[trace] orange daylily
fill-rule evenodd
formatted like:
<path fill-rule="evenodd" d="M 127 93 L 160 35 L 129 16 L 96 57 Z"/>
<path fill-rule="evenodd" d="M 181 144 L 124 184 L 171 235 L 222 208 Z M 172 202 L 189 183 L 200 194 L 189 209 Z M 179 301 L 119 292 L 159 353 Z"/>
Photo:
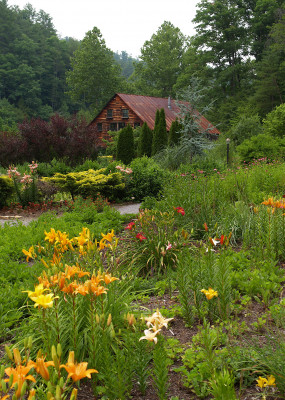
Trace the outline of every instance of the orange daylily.
<path fill-rule="evenodd" d="M 111 274 L 103 274 L 103 278 L 106 285 L 109 285 L 107 284 L 111 283 L 116 280 L 118 280 L 120 279 L 116 277 L 112 277 Z"/>
<path fill-rule="evenodd" d="M 54 366 L 54 362 L 53 361 L 49 361 L 45 362 L 45 357 L 42 357 L 38 356 L 36 360 L 37 361 L 33 363 L 33 365 L 36 371 L 39 375 L 41 375 L 44 380 L 49 381 L 50 377 L 49 372 L 47 367 L 52 366 Z"/>
<path fill-rule="evenodd" d="M 33 368 L 33 364 L 32 362 L 28 362 L 27 366 L 18 365 L 14 368 L 6 368 L 5 371 L 9 378 L 12 374 L 13 375 L 13 379 L 12 386 L 13 388 L 17 382 L 18 386 L 18 387 L 15 393 L 15 394 L 18 399 L 21 395 L 21 392 L 23 384 L 24 384 L 25 380 L 29 380 L 35 383 L 37 383 L 36 382 L 35 378 L 31 375 L 27 375 L 32 368 Z M 5 379 L 5 383 L 9 381 L 9 379 Z"/>
<path fill-rule="evenodd" d="M 88 364 L 87 362 L 83 362 L 79 363 L 74 362 L 74 351 L 69 352 L 69 356 L 67 364 L 59 366 L 61 367 L 59 368 L 64 368 L 68 373 L 68 378 L 70 378 L 71 377 L 74 382 L 76 382 L 86 377 L 91 378 L 91 374 L 94 373 L 98 373 L 98 371 L 94 369 L 87 369 Z"/>

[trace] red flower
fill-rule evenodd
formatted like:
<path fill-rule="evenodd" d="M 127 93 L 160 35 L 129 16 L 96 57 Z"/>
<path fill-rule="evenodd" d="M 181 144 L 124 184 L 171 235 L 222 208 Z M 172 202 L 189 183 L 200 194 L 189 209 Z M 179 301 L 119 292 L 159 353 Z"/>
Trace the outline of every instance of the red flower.
<path fill-rule="evenodd" d="M 180 213 L 183 217 L 185 214 L 185 212 L 183 208 L 181 207 L 177 207 L 175 208 L 177 212 L 178 213 Z"/>
<path fill-rule="evenodd" d="M 203 225 L 206 232 L 208 232 L 208 227 L 206 223 L 203 224 Z"/>
<path fill-rule="evenodd" d="M 136 238 L 140 240 L 141 241 L 147 239 L 142 233 L 138 233 L 136 236 Z"/>
<path fill-rule="evenodd" d="M 125 229 L 130 230 L 131 230 L 135 227 L 135 223 L 134 222 L 130 222 L 125 228 Z"/>

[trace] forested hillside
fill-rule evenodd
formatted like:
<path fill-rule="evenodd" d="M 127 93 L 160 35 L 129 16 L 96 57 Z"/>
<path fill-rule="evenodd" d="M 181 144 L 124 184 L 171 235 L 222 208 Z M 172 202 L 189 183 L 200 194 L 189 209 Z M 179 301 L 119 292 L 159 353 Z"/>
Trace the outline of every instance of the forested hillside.
<path fill-rule="evenodd" d="M 264 117 L 277 106 L 284 102 L 285 88 L 285 53 L 284 49 L 285 29 L 285 0 L 203 0 L 198 4 L 195 20 L 196 35 L 188 37 L 170 22 L 165 21 L 150 38 L 146 38 L 139 60 L 135 60 L 124 51 L 120 54 L 108 49 L 99 29 L 95 27 L 87 33 L 82 41 L 58 36 L 51 17 L 42 10 L 37 12 L 29 5 L 22 10 L 8 5 L 7 0 L 0 0 L 0 131 L 16 130 L 16 123 L 26 118 L 38 117 L 47 120 L 56 112 L 67 116 L 79 111 L 89 116 L 94 115 L 113 93 L 117 91 L 146 95 L 176 98 L 180 91 L 188 87 L 192 77 L 197 77 L 206 92 L 204 103 L 214 102 L 214 106 L 207 116 L 210 121 L 218 125 L 222 132 L 230 132 L 245 118 L 249 119 L 259 134 L 258 127 Z"/>

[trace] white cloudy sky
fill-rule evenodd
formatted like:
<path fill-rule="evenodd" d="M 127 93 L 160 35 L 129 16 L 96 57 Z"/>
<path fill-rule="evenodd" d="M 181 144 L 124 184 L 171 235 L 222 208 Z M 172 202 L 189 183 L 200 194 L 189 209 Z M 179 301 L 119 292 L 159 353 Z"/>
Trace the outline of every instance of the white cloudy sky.
<path fill-rule="evenodd" d="M 150 39 L 164 21 L 170 21 L 174 26 L 179 27 L 183 34 L 192 36 L 195 32 L 193 23 L 191 22 L 195 15 L 196 9 L 199 0 L 109 0 L 105 1 L 99 0 L 8 0 L 9 6 L 18 5 L 21 9 L 28 3 L 32 4 L 33 8 L 37 11 L 41 9 L 48 13 L 53 20 L 54 26 L 60 36 L 64 37 L 69 36 L 79 40 L 83 39 L 86 32 L 90 30 L 95 26 L 100 29 L 107 46 L 112 50 L 121 52 L 123 49 L 135 57 L 139 56 L 141 48 L 146 40 Z"/>

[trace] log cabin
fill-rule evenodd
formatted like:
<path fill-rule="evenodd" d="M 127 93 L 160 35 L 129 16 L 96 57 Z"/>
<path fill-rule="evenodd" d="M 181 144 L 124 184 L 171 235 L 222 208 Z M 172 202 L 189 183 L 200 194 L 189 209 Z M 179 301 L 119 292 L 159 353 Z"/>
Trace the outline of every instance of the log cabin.
<path fill-rule="evenodd" d="M 98 143 L 101 148 L 106 146 L 102 139 L 108 140 L 110 137 L 108 131 L 118 131 L 128 124 L 135 128 L 141 126 L 145 121 L 150 129 L 154 129 L 156 111 L 159 109 L 164 108 L 166 119 L 166 123 L 167 131 L 169 131 L 171 124 L 177 117 L 180 110 L 175 100 L 171 99 L 128 94 L 116 93 L 108 102 L 89 125 L 94 125 L 98 136 Z M 215 139 L 220 133 L 208 120 L 197 111 L 194 112 L 198 117 L 198 122 L 201 127 L 201 130 L 207 130 L 210 136 Z"/>

